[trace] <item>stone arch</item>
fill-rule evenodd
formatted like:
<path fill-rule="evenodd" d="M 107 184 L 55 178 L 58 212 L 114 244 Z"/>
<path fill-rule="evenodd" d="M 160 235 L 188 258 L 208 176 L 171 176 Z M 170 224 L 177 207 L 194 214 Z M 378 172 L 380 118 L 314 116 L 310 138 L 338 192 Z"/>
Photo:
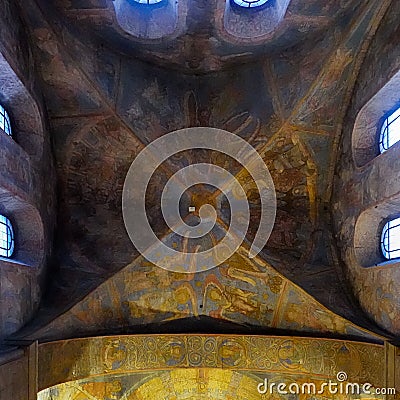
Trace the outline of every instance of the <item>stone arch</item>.
<path fill-rule="evenodd" d="M 13 131 L 13 137 L 34 162 L 39 162 L 43 154 L 44 136 L 44 131 L 42 123 L 42 118 L 37 105 L 35 101 L 27 89 L 2 53 L 0 51 L 0 100 L 3 106 L 6 108 L 11 120 Z"/>
<path fill-rule="evenodd" d="M 177 32 L 179 24 L 179 20 L 181 5 L 179 0 L 170 1 L 164 0 L 156 4 L 142 4 L 131 2 L 124 0 L 114 0 L 113 4 L 117 21 L 122 30 L 135 37 L 142 40 L 155 40 L 170 36 Z"/>
<path fill-rule="evenodd" d="M 379 140 L 381 123 L 386 114 L 395 107 L 400 105 L 400 69 L 362 108 L 358 114 L 355 123 L 352 136 L 352 147 L 354 163 L 358 168 L 362 167 L 371 161 L 380 154 L 379 149 Z"/>
<path fill-rule="evenodd" d="M 241 42 L 246 43 L 253 44 L 259 40 L 263 40 L 273 33 L 285 16 L 290 0 L 273 0 L 260 7 L 247 9 L 236 5 L 230 0 L 224 0 L 225 4 L 220 0 L 218 5 L 219 13 L 223 15 L 222 20 L 223 30 L 230 36 Z M 223 6 L 225 10 L 221 13 Z"/>
<path fill-rule="evenodd" d="M 357 261 L 360 266 L 366 268 L 380 266 L 387 266 L 394 267 L 400 265 L 400 261 L 395 259 L 388 261 L 383 255 L 380 248 L 380 241 L 382 230 L 387 220 L 399 216 L 400 212 L 400 196 L 398 195 L 364 211 L 360 214 L 355 225 L 354 240 L 354 250 Z"/>

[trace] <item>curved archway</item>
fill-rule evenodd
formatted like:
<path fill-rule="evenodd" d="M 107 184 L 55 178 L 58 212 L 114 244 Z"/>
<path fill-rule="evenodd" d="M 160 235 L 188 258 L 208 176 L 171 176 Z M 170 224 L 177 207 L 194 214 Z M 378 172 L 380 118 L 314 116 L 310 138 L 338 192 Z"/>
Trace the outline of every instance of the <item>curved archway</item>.
<path fill-rule="evenodd" d="M 362 167 L 372 160 L 380 154 L 379 143 L 380 143 L 381 127 L 389 112 L 396 110 L 400 105 L 400 98 L 399 94 L 400 86 L 400 71 L 398 71 L 386 84 L 383 88 L 378 91 L 361 109 L 357 116 L 353 130 L 352 143 L 353 158 L 357 167 Z"/>
<path fill-rule="evenodd" d="M 44 132 L 41 115 L 35 101 L 9 64 L 3 54 L 0 51 L 0 101 L 7 110 L 13 123 L 13 136 L 16 141 L 26 152 L 34 162 L 39 162 L 43 154 L 44 136 Z"/>
<path fill-rule="evenodd" d="M 382 253 L 381 246 L 381 237 L 383 229 L 389 216 L 394 216 L 399 214 L 399 206 L 400 200 L 397 196 L 389 200 L 388 200 L 383 203 L 369 208 L 361 213 L 356 222 L 354 230 L 354 251 L 358 265 L 365 268 L 389 265 L 393 267 L 397 260 L 393 260 L 389 263 Z"/>
<path fill-rule="evenodd" d="M 124 31 L 137 38 L 143 40 L 152 40 L 159 39 L 174 34 L 178 26 L 178 9 L 180 5 L 178 0 L 171 1 L 169 0 L 135 0 L 131 1 L 121 0 L 115 0 L 113 4 L 115 11 L 117 22 Z"/>
<path fill-rule="evenodd" d="M 258 373 L 260 377 L 270 376 L 278 381 L 286 378 L 310 380 L 325 380 L 333 377 L 346 366 L 346 372 L 352 382 L 369 382 L 374 386 L 382 383 L 384 372 L 384 345 L 337 340 L 297 337 L 175 334 L 176 335 L 133 335 L 94 337 L 66 340 L 41 344 L 39 348 L 39 390 L 45 390 L 59 384 L 81 380 L 92 381 L 98 377 L 114 379 L 118 376 L 141 376 L 158 371 L 162 373 L 171 373 L 194 378 L 193 382 L 198 382 L 196 371 L 210 371 L 210 377 L 226 374 L 230 377 L 234 374 L 251 374 L 255 378 Z M 198 389 L 197 384 L 192 395 Z M 248 393 L 253 392 L 249 386 Z M 253 393 L 258 394 L 255 387 Z M 151 396 L 158 399 L 163 397 Z M 41 400 L 50 398 L 45 396 Z M 241 397 L 231 396 L 236 399 Z"/>
<path fill-rule="evenodd" d="M 223 25 L 226 32 L 236 38 L 237 40 L 253 44 L 255 39 L 261 39 L 270 34 L 276 29 L 285 16 L 290 0 L 279 0 L 271 1 L 259 0 L 255 1 L 243 0 L 225 0 L 225 10 L 223 18 Z"/>

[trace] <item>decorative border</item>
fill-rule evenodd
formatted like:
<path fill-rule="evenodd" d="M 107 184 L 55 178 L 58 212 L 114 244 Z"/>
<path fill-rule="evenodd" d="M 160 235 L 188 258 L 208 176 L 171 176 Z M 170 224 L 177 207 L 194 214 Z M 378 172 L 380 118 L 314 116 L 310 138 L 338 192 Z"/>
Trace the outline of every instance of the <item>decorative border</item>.
<path fill-rule="evenodd" d="M 298 374 L 330 378 L 334 378 L 339 371 L 345 371 L 352 382 L 369 382 L 375 385 L 383 385 L 385 371 L 384 360 L 385 351 L 382 345 L 337 340 L 291 337 L 244 336 L 229 335 L 141 335 L 137 336 L 114 336 L 78 339 L 46 343 L 39 346 L 39 391 L 61 383 L 100 375 L 134 373 L 146 371 L 165 370 L 177 368 L 221 368 L 257 372 L 270 372 L 282 374 Z"/>

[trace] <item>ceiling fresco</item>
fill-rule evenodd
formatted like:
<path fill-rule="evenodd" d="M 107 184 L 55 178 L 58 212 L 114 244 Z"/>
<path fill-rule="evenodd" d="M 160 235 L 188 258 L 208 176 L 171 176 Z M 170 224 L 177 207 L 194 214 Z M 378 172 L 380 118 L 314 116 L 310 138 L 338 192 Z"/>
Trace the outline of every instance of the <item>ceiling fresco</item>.
<path fill-rule="evenodd" d="M 86 336 L 101 332 L 119 331 L 132 325 L 147 324 L 184 318 L 204 316 L 252 326 L 266 327 L 295 332 L 322 334 L 338 337 L 352 337 L 367 340 L 379 340 L 379 336 L 374 335 L 330 311 L 316 301 L 308 294 L 278 273 L 269 265 L 261 260 L 251 261 L 247 258 L 247 253 L 243 249 L 242 254 L 235 254 L 218 268 L 208 271 L 194 274 L 174 273 L 161 269 L 141 258 L 137 259 L 95 290 L 75 306 L 42 329 L 35 332 L 34 337 L 39 337 L 43 340 L 50 340 L 62 337 Z"/>
<path fill-rule="evenodd" d="M 179 54 L 179 43 L 197 38 L 195 31 L 182 35 L 170 44 L 175 51 L 162 50 L 163 42 L 152 50 L 118 33 L 107 1 L 57 1 L 57 11 L 39 1 L 29 0 L 24 6 L 46 101 L 58 179 L 58 221 L 54 264 L 47 295 L 37 319 L 19 337 L 62 339 L 78 333 L 111 332 L 115 329 L 201 316 L 248 326 L 261 327 L 322 335 L 346 336 L 375 341 L 383 332 L 361 312 L 341 277 L 330 229 L 329 204 L 341 126 L 363 55 L 390 1 L 377 1 L 313 2 L 307 5 L 294 0 L 279 37 L 253 51 L 267 55 L 247 63 L 193 72 L 186 69 L 186 60 L 193 52 Z M 244 187 L 251 210 L 251 227 L 240 251 L 219 267 L 202 274 L 178 274 L 165 271 L 144 261 L 131 243 L 124 227 L 121 206 L 122 189 L 127 170 L 137 154 L 145 145 L 171 131 L 193 126 L 206 126 L 224 129 L 237 134 L 255 147 L 270 170 L 277 193 L 277 217 L 271 237 L 257 260 L 250 261 L 243 255 L 257 228 L 260 208 L 254 182 L 233 160 L 212 152 L 188 151 L 166 161 L 153 177 L 146 195 L 146 209 L 157 236 L 167 241 L 171 234 L 163 221 L 160 205 L 160 189 L 174 172 L 191 163 L 205 160 L 222 166 L 236 175 Z M 223 199 L 218 192 L 200 186 L 194 194 L 198 201 L 219 204 L 219 228 L 224 231 L 229 216 Z M 326 30 L 315 39 L 315 33 L 298 27 L 304 22 L 301 15 L 311 22 L 333 16 Z M 241 45 L 224 43 L 224 51 L 242 52 Z M 138 57 L 128 56 L 124 50 L 129 42 Z M 337 23 L 337 15 L 343 16 L 343 23 Z M 175 246 L 186 245 L 177 239 Z M 305 44 L 295 46 L 299 39 Z M 111 37 L 103 42 L 102 35 Z"/>
<path fill-rule="evenodd" d="M 313 383 L 317 389 L 323 382 L 334 381 L 338 371 L 346 371 L 348 382 L 360 384 L 368 382 L 373 387 L 379 387 L 384 381 L 384 346 L 353 342 L 316 339 L 251 336 L 199 335 L 133 336 L 108 337 L 80 339 L 44 344 L 39 347 L 39 385 L 40 389 L 39 400 L 98 400 L 193 399 L 263 399 L 267 398 L 282 399 L 286 397 L 277 393 L 263 395 L 258 392 L 257 386 L 263 382 L 291 384 Z M 315 399 L 354 399 L 360 396 L 328 393 L 314 395 Z M 296 400 L 306 400 L 311 395 L 306 393 L 292 396 Z M 364 393 L 362 399 L 380 399 L 381 397 Z M 57 356 L 61 350 L 65 356 L 62 364 Z"/>

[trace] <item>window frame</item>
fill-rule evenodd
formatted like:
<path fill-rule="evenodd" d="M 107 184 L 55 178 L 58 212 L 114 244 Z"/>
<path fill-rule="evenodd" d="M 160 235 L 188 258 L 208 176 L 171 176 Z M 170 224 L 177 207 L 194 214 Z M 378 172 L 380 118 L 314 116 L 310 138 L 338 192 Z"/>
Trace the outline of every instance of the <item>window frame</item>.
<path fill-rule="evenodd" d="M 149 7 L 151 8 L 163 6 L 167 3 L 168 3 L 168 0 L 144 0 L 146 1 L 138 0 L 129 0 L 129 3 L 133 5 L 133 6 L 144 7 Z"/>
<path fill-rule="evenodd" d="M 395 260 L 400 260 L 400 239 L 396 249 L 390 249 L 390 230 L 397 228 L 400 232 L 400 217 L 398 216 L 393 218 L 387 219 L 383 221 L 383 226 L 380 231 L 380 252 L 384 259 L 384 262 L 389 262 Z M 391 256 L 391 253 L 398 253 L 398 255 L 394 257 Z M 393 227 L 389 224 L 393 222 L 397 223 Z M 387 237 L 387 246 L 385 240 Z"/>
<path fill-rule="evenodd" d="M 7 235 L 7 243 L 9 247 L 2 247 L 4 239 L 1 236 L 0 240 L 1 244 L 0 245 L 0 258 L 8 260 L 12 260 L 15 253 L 15 232 L 13 224 L 11 219 L 7 216 L 3 214 L 0 214 L 0 233 Z M 6 226 L 5 231 L 3 231 L 2 226 Z M 3 251 L 7 253 L 3 255 Z"/>
<path fill-rule="evenodd" d="M 253 1 L 243 0 L 230 0 L 230 4 L 234 9 L 243 11 L 244 10 L 248 10 L 248 12 L 256 11 L 261 10 L 269 6 L 273 3 L 273 0 L 257 0 Z M 265 1 L 261 4 L 255 5 L 256 6 L 251 6 L 252 3 L 263 2 L 261 1 Z M 239 4 L 239 2 L 250 4 L 247 6 L 243 4 Z"/>
<path fill-rule="evenodd" d="M 399 142 L 400 142 L 400 131 L 399 134 L 399 139 L 391 145 L 388 145 L 391 132 L 390 131 L 390 127 L 395 121 L 400 120 L 400 105 L 398 102 L 395 107 L 393 107 L 390 111 L 385 113 L 380 122 L 378 126 L 378 140 L 379 154 L 383 154 Z M 390 117 L 397 113 L 399 113 L 394 120 L 389 122 Z M 386 141 L 387 146 L 388 147 L 384 146 Z M 383 132 L 386 131 L 386 134 Z"/>
<path fill-rule="evenodd" d="M 0 130 L 4 132 L 7 136 L 13 137 L 13 132 L 11 120 L 10 116 L 5 107 L 0 103 Z M 8 130 L 5 128 L 8 127 Z"/>

